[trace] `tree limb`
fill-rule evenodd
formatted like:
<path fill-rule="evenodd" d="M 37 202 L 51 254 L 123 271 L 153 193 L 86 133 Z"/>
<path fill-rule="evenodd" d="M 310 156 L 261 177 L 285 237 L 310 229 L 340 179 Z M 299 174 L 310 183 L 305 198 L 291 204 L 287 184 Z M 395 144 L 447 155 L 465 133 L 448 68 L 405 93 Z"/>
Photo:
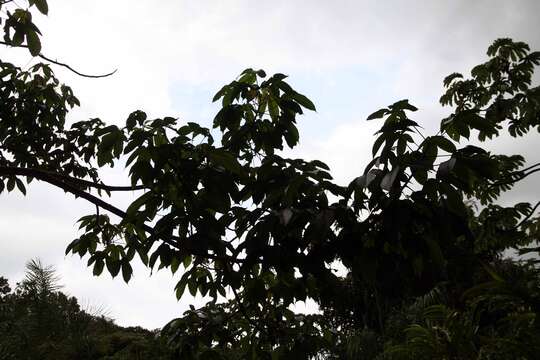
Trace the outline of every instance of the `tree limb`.
<path fill-rule="evenodd" d="M 0 175 L 5 176 L 30 176 L 55 186 L 78 197 L 82 198 L 95 205 L 123 219 L 127 217 L 127 213 L 111 204 L 101 199 L 46 172 L 40 171 L 33 169 L 0 167 Z M 156 233 L 155 229 L 148 225 L 142 224 L 141 226 L 145 232 L 149 233 L 157 239 L 176 249 L 187 251 L 194 255 L 213 260 L 231 261 L 242 264 L 243 260 L 230 257 L 213 255 L 189 246 L 185 247 L 180 246 L 182 238 L 175 236 L 170 236 L 166 238 L 161 237 Z"/>
<path fill-rule="evenodd" d="M 110 192 L 125 191 L 134 191 L 148 189 L 144 185 L 132 186 L 116 186 L 108 185 L 87 180 L 77 178 L 40 169 L 32 169 L 17 167 L 0 167 L 0 175 L 17 175 L 28 176 L 38 178 L 43 175 L 50 176 L 66 181 Z"/>

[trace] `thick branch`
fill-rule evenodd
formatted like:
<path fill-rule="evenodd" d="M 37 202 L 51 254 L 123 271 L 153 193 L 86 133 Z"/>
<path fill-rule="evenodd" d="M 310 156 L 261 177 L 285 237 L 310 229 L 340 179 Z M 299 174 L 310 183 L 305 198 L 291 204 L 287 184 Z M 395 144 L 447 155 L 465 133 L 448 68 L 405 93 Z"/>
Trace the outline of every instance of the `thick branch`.
<path fill-rule="evenodd" d="M 91 75 L 82 73 L 76 70 L 69 65 L 52 59 L 40 53 L 37 56 L 44 60 L 45 60 L 56 65 L 61 66 L 66 68 L 72 72 L 82 77 L 91 78 L 102 78 L 110 76 L 117 72 L 117 69 L 109 73 L 104 74 L 100 75 Z M 28 48 L 28 46 L 23 44 L 19 45 L 14 45 L 7 42 L 1 41 L 0 40 L 0 44 L 2 44 L 7 46 L 23 48 Z"/>
<path fill-rule="evenodd" d="M 53 175 L 48 172 L 34 169 L 29 169 L 14 167 L 0 167 L 0 176 L 27 176 L 32 177 L 58 187 L 78 197 L 83 198 L 92 203 L 122 218 L 126 216 L 125 212 L 117 208 L 112 205 L 93 195 L 88 193 L 81 189 L 63 181 L 59 178 Z"/>
<path fill-rule="evenodd" d="M 84 185 L 88 187 L 94 188 L 110 192 L 129 191 L 134 191 L 147 189 L 147 187 L 143 185 L 131 186 L 117 186 L 104 184 L 77 178 L 65 175 L 56 174 L 52 175 L 70 181 Z"/>
<path fill-rule="evenodd" d="M 38 178 L 41 176 L 49 176 L 72 183 L 111 192 L 144 190 L 146 187 L 142 185 L 134 186 L 113 186 L 77 178 L 40 169 L 32 169 L 16 167 L 0 167 L 0 175 L 18 175 Z"/>
<path fill-rule="evenodd" d="M 0 167 L 0 176 L 30 176 L 55 186 L 78 197 L 82 198 L 99 207 L 104 209 L 117 216 L 123 219 L 127 217 L 127 213 L 111 204 L 75 186 L 63 181 L 59 178 L 46 172 L 33 169 L 16 168 L 4 167 Z M 243 260 L 209 254 L 199 250 L 190 247 L 182 248 L 180 242 L 182 239 L 176 236 L 169 236 L 169 238 L 160 237 L 152 227 L 142 223 L 142 228 L 148 233 L 172 247 L 179 250 L 188 250 L 192 255 L 200 256 L 207 259 L 231 261 L 239 263 L 243 262 Z"/>

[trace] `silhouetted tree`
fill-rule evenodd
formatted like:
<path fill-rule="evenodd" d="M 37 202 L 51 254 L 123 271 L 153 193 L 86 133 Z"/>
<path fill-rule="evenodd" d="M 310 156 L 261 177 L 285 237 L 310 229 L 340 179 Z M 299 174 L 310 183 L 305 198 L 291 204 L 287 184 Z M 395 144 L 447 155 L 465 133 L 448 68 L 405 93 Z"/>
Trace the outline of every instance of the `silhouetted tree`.
<path fill-rule="evenodd" d="M 403 99 L 368 116 L 384 122 L 375 139 L 370 164 L 347 187 L 333 183 L 329 167 L 321 161 L 286 158 L 281 151 L 298 145 L 297 117 L 307 110 L 316 110 L 313 103 L 286 83 L 283 73 L 268 77 L 263 70 L 248 69 L 213 97 L 223 105 L 212 123 L 217 139 L 210 130 L 195 123 L 182 124 L 173 117 L 149 119 L 143 111 L 135 111 L 126 119 L 125 126 L 108 125 L 96 118 L 64 126 L 68 109 L 79 104 L 69 87 L 60 84 L 49 65 L 38 64 L 26 70 L 1 62 L 0 190 L 27 192 L 23 179 L 44 181 L 95 205 L 97 211 L 80 219 L 81 236 L 68 245 L 67 252 L 86 256 L 95 276 L 106 270 L 129 281 L 132 275 L 131 263 L 136 255 L 149 267 L 168 268 L 174 273 L 184 267 L 175 289 L 178 299 L 187 291 L 212 298 L 205 307 L 190 310 L 163 329 L 179 358 L 389 358 L 533 358 L 538 351 L 538 273 L 535 264 L 502 260 L 506 248 L 536 254 L 540 228 L 536 210 L 540 203 L 520 203 L 506 208 L 496 203 L 500 195 L 540 169 L 540 164 L 528 164 L 521 155 L 494 154 L 468 140 L 483 141 L 507 134 L 517 139 L 540 128 L 540 88 L 532 85 L 533 68 L 540 64 L 540 55 L 521 42 L 498 38 L 487 50 L 488 60 L 472 69 L 469 79 L 458 73 L 446 77 L 441 104 L 452 107 L 452 113 L 441 121 L 438 133 L 429 135 L 409 116 L 418 109 Z M 28 47 L 33 55 L 42 57 L 38 33 L 27 10 L 18 9 L 5 20 L 5 45 Z M 117 165 L 128 169 L 127 185 L 108 185 L 99 180 L 100 168 Z M 320 315 L 298 315 L 288 308 L 297 301 L 313 298 L 323 311 Z M 138 197 L 125 209 L 117 208 L 106 195 L 123 191 L 137 191 Z M 345 279 L 335 275 L 331 264 L 337 261 L 349 271 Z M 43 13 L 48 12 L 44 1 L 29 1 Z M 228 293 L 233 294 L 226 304 L 216 303 Z"/>

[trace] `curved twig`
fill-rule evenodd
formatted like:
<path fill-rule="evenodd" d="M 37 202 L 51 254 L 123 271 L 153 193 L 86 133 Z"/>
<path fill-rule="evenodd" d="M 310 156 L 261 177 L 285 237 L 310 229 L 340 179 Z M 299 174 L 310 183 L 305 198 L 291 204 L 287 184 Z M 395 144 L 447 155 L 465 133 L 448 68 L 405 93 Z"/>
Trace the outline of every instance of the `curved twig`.
<path fill-rule="evenodd" d="M 81 73 L 81 72 L 76 70 L 69 65 L 56 60 L 54 60 L 40 53 L 36 56 L 44 60 L 45 60 L 56 65 L 64 67 L 79 76 L 87 78 L 101 78 L 108 77 L 116 73 L 118 69 L 116 69 L 113 71 L 105 74 L 97 75 L 93 75 Z M 28 48 L 28 46 L 23 44 L 19 45 L 14 45 L 7 42 L 1 41 L 0 40 L 0 44 L 13 47 L 24 48 Z"/>

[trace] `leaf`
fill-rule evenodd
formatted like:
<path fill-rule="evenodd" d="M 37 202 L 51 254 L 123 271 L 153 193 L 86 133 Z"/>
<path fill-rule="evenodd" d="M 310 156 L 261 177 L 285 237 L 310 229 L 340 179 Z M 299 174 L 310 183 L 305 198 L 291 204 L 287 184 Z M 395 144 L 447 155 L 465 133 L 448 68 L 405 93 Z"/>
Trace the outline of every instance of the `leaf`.
<path fill-rule="evenodd" d="M 100 151 L 102 148 L 105 152 L 106 151 L 114 147 L 116 143 L 120 138 L 121 133 L 116 131 L 114 132 L 108 133 L 107 135 L 103 136 L 102 141 L 100 144 Z"/>
<path fill-rule="evenodd" d="M 243 71 L 241 76 L 237 81 L 240 83 L 250 84 L 249 85 L 256 83 L 256 75 L 253 69 L 247 69 Z"/>
<path fill-rule="evenodd" d="M 228 90 L 229 86 L 227 85 L 225 85 L 216 93 L 212 99 L 212 102 L 214 102 L 218 100 L 225 95 L 225 94 Z"/>
<path fill-rule="evenodd" d="M 34 5 L 35 5 L 42 14 L 47 15 L 48 13 L 48 7 L 47 0 L 33 0 Z"/>
<path fill-rule="evenodd" d="M 456 158 L 452 158 L 444 162 L 440 163 L 437 172 L 437 176 L 441 176 L 442 177 L 447 176 L 451 172 L 454 167 L 456 163 Z"/>
<path fill-rule="evenodd" d="M 196 296 L 197 292 L 198 285 L 194 279 L 192 279 L 192 280 L 188 282 L 188 289 L 190 293 L 192 296 Z"/>
<path fill-rule="evenodd" d="M 290 122 L 286 124 L 287 130 L 284 135 L 288 146 L 292 149 L 297 143 L 298 145 L 299 137 L 299 133 L 297 127 L 292 123 Z"/>
<path fill-rule="evenodd" d="M 80 240 L 81 239 L 75 239 L 67 246 L 65 251 L 65 255 L 68 255 L 78 244 Z"/>
<path fill-rule="evenodd" d="M 397 166 L 392 169 L 392 171 L 386 174 L 385 175 L 382 179 L 380 184 L 381 188 L 385 190 L 390 191 L 399 171 L 399 166 Z"/>
<path fill-rule="evenodd" d="M 269 96 L 268 99 L 268 106 L 270 114 L 271 119 L 276 122 L 278 120 L 279 114 L 279 107 L 276 101 L 273 96 Z"/>
<path fill-rule="evenodd" d="M 192 261 L 192 256 L 190 255 L 186 255 L 183 260 L 183 265 L 186 270 L 190 265 Z"/>
<path fill-rule="evenodd" d="M 389 113 L 388 109 L 384 108 L 377 111 L 368 116 L 367 118 L 368 122 L 370 120 L 382 118 L 384 116 Z"/>
<path fill-rule="evenodd" d="M 289 96 L 296 101 L 299 104 L 305 108 L 316 112 L 316 108 L 312 101 L 305 96 L 299 93 L 295 92 Z"/>
<path fill-rule="evenodd" d="M 146 119 L 147 118 L 146 113 L 143 112 L 139 110 L 138 110 L 131 113 L 126 121 L 126 127 L 129 129 L 133 129 L 137 124 L 142 125 Z"/>
<path fill-rule="evenodd" d="M 409 103 L 408 99 L 403 99 L 405 100 L 401 100 L 389 106 L 392 110 L 405 110 L 416 111 L 419 109 Z"/>
<path fill-rule="evenodd" d="M 8 179 L 7 184 L 7 188 L 8 192 L 14 191 L 13 190 L 15 187 L 15 178 L 11 177 L 9 178 Z"/>
<path fill-rule="evenodd" d="M 375 156 L 378 152 L 380 148 L 382 145 L 386 140 L 387 135 L 384 133 L 383 132 L 375 141 L 372 150 L 372 156 Z"/>
<path fill-rule="evenodd" d="M 287 75 L 281 73 L 277 73 L 273 75 L 271 79 L 274 81 L 280 81 L 288 77 Z"/>
<path fill-rule="evenodd" d="M 287 226 L 293 215 L 293 213 L 291 209 L 289 208 L 287 208 L 280 211 L 279 214 L 280 223 L 285 226 Z"/>
<path fill-rule="evenodd" d="M 24 195 L 26 195 L 26 189 L 23 182 L 18 178 L 15 178 L 17 188 L 18 188 L 20 192 Z"/>
<path fill-rule="evenodd" d="M 37 56 L 40 54 L 41 50 L 41 42 L 39 38 L 39 36 L 36 32 L 32 30 L 28 30 L 26 34 L 26 41 L 27 39 L 28 48 L 32 56 Z"/>
<path fill-rule="evenodd" d="M 180 300 L 185 290 L 186 284 L 187 286 L 187 282 L 183 277 L 177 284 L 175 288 L 176 299 Z"/>
<path fill-rule="evenodd" d="M 217 164 L 222 166 L 229 171 L 237 174 L 242 175 L 243 171 L 242 167 L 234 155 L 223 149 L 214 149 L 208 153 L 208 158 L 213 162 Z"/>
<path fill-rule="evenodd" d="M 137 248 L 137 253 L 138 253 L 142 263 L 146 266 L 148 266 L 149 259 L 148 258 L 147 252 L 144 250 Z"/>
<path fill-rule="evenodd" d="M 367 186 L 367 178 L 366 174 L 365 174 L 358 177 L 353 181 L 354 185 L 358 186 L 362 188 L 366 188 Z"/>
<path fill-rule="evenodd" d="M 178 259 L 178 257 L 174 256 L 171 260 L 171 270 L 172 274 L 175 274 L 179 268 L 180 262 Z"/>
<path fill-rule="evenodd" d="M 453 80 L 460 78 L 463 78 L 463 75 L 459 73 L 452 73 L 444 79 L 443 83 L 445 87 L 447 87 L 451 84 Z"/>
<path fill-rule="evenodd" d="M 103 259 L 100 258 L 96 260 L 94 264 L 93 273 L 94 276 L 99 276 L 102 272 L 104 268 L 104 263 Z"/>
<path fill-rule="evenodd" d="M 131 265 L 130 266 L 129 262 L 122 262 L 121 268 L 122 270 L 122 275 L 125 282 L 128 283 L 132 276 L 132 272 L 133 272 Z"/>
<path fill-rule="evenodd" d="M 382 173 L 382 170 L 378 169 L 372 169 L 366 174 L 365 181 L 365 185 L 366 187 L 369 186 L 372 181 L 375 180 L 376 177 Z"/>
<path fill-rule="evenodd" d="M 13 45 L 15 46 L 19 46 L 24 42 L 25 34 L 22 30 L 16 30 L 12 40 Z"/>
<path fill-rule="evenodd" d="M 98 129 L 95 133 L 96 136 L 101 136 L 112 132 L 116 132 L 119 130 L 117 126 L 115 125 L 111 125 L 103 128 Z M 132 114 L 127 118 L 131 118 L 133 114 Z"/>
<path fill-rule="evenodd" d="M 116 277 L 118 274 L 121 268 L 121 264 L 120 261 L 115 260 L 109 257 L 106 260 L 106 266 L 108 270 L 112 277 Z"/>
<path fill-rule="evenodd" d="M 310 162 L 310 163 L 319 168 L 321 168 L 328 171 L 330 170 L 329 166 L 323 162 L 319 160 L 314 160 Z"/>
<path fill-rule="evenodd" d="M 442 136 L 434 136 L 430 138 L 429 139 L 429 140 L 436 144 L 438 147 L 445 151 L 449 153 L 452 153 L 456 151 L 456 147 L 452 141 Z"/>

